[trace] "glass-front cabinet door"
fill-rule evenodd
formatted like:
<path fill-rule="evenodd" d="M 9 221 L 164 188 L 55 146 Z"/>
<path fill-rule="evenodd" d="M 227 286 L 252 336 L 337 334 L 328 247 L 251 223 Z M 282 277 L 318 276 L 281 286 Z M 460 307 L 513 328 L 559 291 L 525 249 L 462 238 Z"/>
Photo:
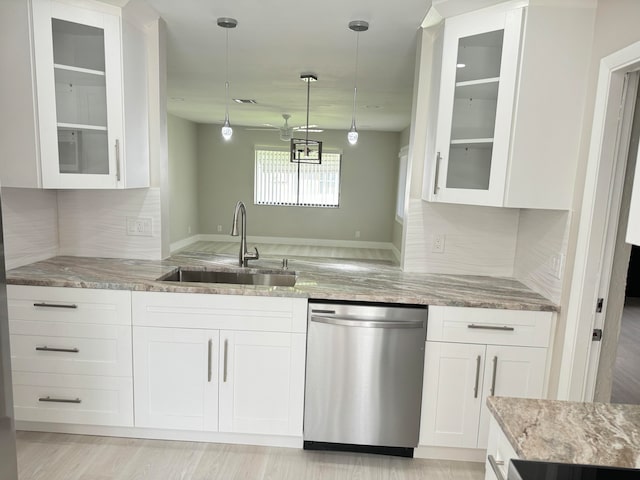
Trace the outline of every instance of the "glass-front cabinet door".
<path fill-rule="evenodd" d="M 473 13 L 445 20 L 441 79 L 435 155 L 430 200 L 446 202 L 501 206 L 503 201 L 506 176 L 522 17 L 522 9 L 506 11 Z"/>
<path fill-rule="evenodd" d="M 122 114 L 122 85 L 120 43 L 120 24 L 117 16 L 46 0 L 34 0 L 34 46 L 36 66 L 42 183 L 44 188 L 117 188 L 120 174 L 123 125 Z"/>

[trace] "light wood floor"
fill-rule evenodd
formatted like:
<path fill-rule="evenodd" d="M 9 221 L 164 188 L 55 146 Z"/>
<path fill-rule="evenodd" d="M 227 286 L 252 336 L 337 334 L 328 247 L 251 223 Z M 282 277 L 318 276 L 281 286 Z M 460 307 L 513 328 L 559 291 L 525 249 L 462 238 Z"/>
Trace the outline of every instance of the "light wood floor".
<path fill-rule="evenodd" d="M 342 453 L 312 452 L 297 449 L 132 439 L 28 432 L 17 432 L 19 480 L 189 480 L 237 479 L 302 480 L 328 479 L 337 480 L 402 480 L 406 479 L 451 480 L 483 480 L 484 466 L 478 463 L 408 459 L 384 456 Z"/>
<path fill-rule="evenodd" d="M 626 299 L 623 315 L 616 360 L 613 371 L 611 403 L 640 404 L 640 298 L 630 297 Z"/>

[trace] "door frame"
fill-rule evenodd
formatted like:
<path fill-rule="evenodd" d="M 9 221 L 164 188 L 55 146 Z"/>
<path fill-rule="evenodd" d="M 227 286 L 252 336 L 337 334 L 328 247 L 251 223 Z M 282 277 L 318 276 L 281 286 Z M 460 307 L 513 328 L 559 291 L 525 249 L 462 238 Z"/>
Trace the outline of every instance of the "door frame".
<path fill-rule="evenodd" d="M 618 153 L 621 137 L 620 128 L 627 85 L 625 81 L 626 75 L 640 68 L 640 42 L 636 42 L 601 59 L 600 64 L 589 150 L 573 271 L 571 280 L 557 396 L 561 399 L 592 402 L 600 350 L 599 345 L 593 347 L 592 332 L 602 316 L 596 315 L 597 300 L 604 285 L 609 283 L 611 271 L 606 272 L 607 265 L 611 265 L 613 250 L 607 248 L 608 233 L 617 225 L 619 213 L 621 192 L 615 191 L 618 185 L 615 181 L 623 170 L 626 158 L 621 162 Z"/>

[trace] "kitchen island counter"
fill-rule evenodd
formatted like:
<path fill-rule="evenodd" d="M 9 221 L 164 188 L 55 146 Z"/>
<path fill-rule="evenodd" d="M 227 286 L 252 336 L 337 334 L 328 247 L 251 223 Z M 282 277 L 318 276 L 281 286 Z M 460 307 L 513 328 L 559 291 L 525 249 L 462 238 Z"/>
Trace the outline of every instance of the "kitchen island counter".
<path fill-rule="evenodd" d="M 603 465 L 630 468 L 640 468 L 640 405 L 632 405 L 576 402 L 499 397 L 488 397 L 487 402 L 488 407 L 517 455 L 521 459 L 565 463 Z"/>

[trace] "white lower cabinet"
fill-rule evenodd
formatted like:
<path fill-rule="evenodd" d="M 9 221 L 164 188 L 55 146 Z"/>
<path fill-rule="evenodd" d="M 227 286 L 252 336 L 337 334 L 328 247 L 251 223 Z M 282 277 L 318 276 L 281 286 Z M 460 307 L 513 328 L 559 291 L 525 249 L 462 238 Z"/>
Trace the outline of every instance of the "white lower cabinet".
<path fill-rule="evenodd" d="M 544 397 L 548 348 L 553 314 L 546 312 L 529 312 L 451 307 L 430 307 L 425 359 L 420 445 L 477 449 L 487 447 L 488 429 L 490 414 L 486 406 L 486 398 L 491 395 L 537 398 Z M 534 346 L 526 346 L 528 341 Z"/>
<path fill-rule="evenodd" d="M 304 391 L 304 371 L 306 336 L 306 299 L 167 293 L 133 292 L 135 425 L 141 427 L 231 433 L 302 436 Z"/>
<path fill-rule="evenodd" d="M 485 480 L 502 480 L 507 479 L 509 464 L 512 459 L 517 459 L 518 457 L 515 451 L 495 419 L 491 417 L 489 423 L 489 432 L 487 450 L 487 457 L 485 465 Z"/>
<path fill-rule="evenodd" d="M 97 290 L 90 289 L 8 285 L 7 292 L 15 418 L 19 421 L 42 422 L 128 427 L 133 426 L 133 402 L 131 312 L 131 293 L 127 291 Z"/>
<path fill-rule="evenodd" d="M 221 331 L 220 340 L 220 402 L 219 431 L 224 432 L 293 435 L 300 435 L 302 428 L 304 380 L 305 334 L 297 333 L 230 331 Z"/>
<path fill-rule="evenodd" d="M 218 380 L 217 375 L 219 332 L 214 330 L 146 327 L 134 327 L 134 341 L 135 417 L 136 426 L 190 430 L 200 430 L 217 431 L 218 421 Z"/>

